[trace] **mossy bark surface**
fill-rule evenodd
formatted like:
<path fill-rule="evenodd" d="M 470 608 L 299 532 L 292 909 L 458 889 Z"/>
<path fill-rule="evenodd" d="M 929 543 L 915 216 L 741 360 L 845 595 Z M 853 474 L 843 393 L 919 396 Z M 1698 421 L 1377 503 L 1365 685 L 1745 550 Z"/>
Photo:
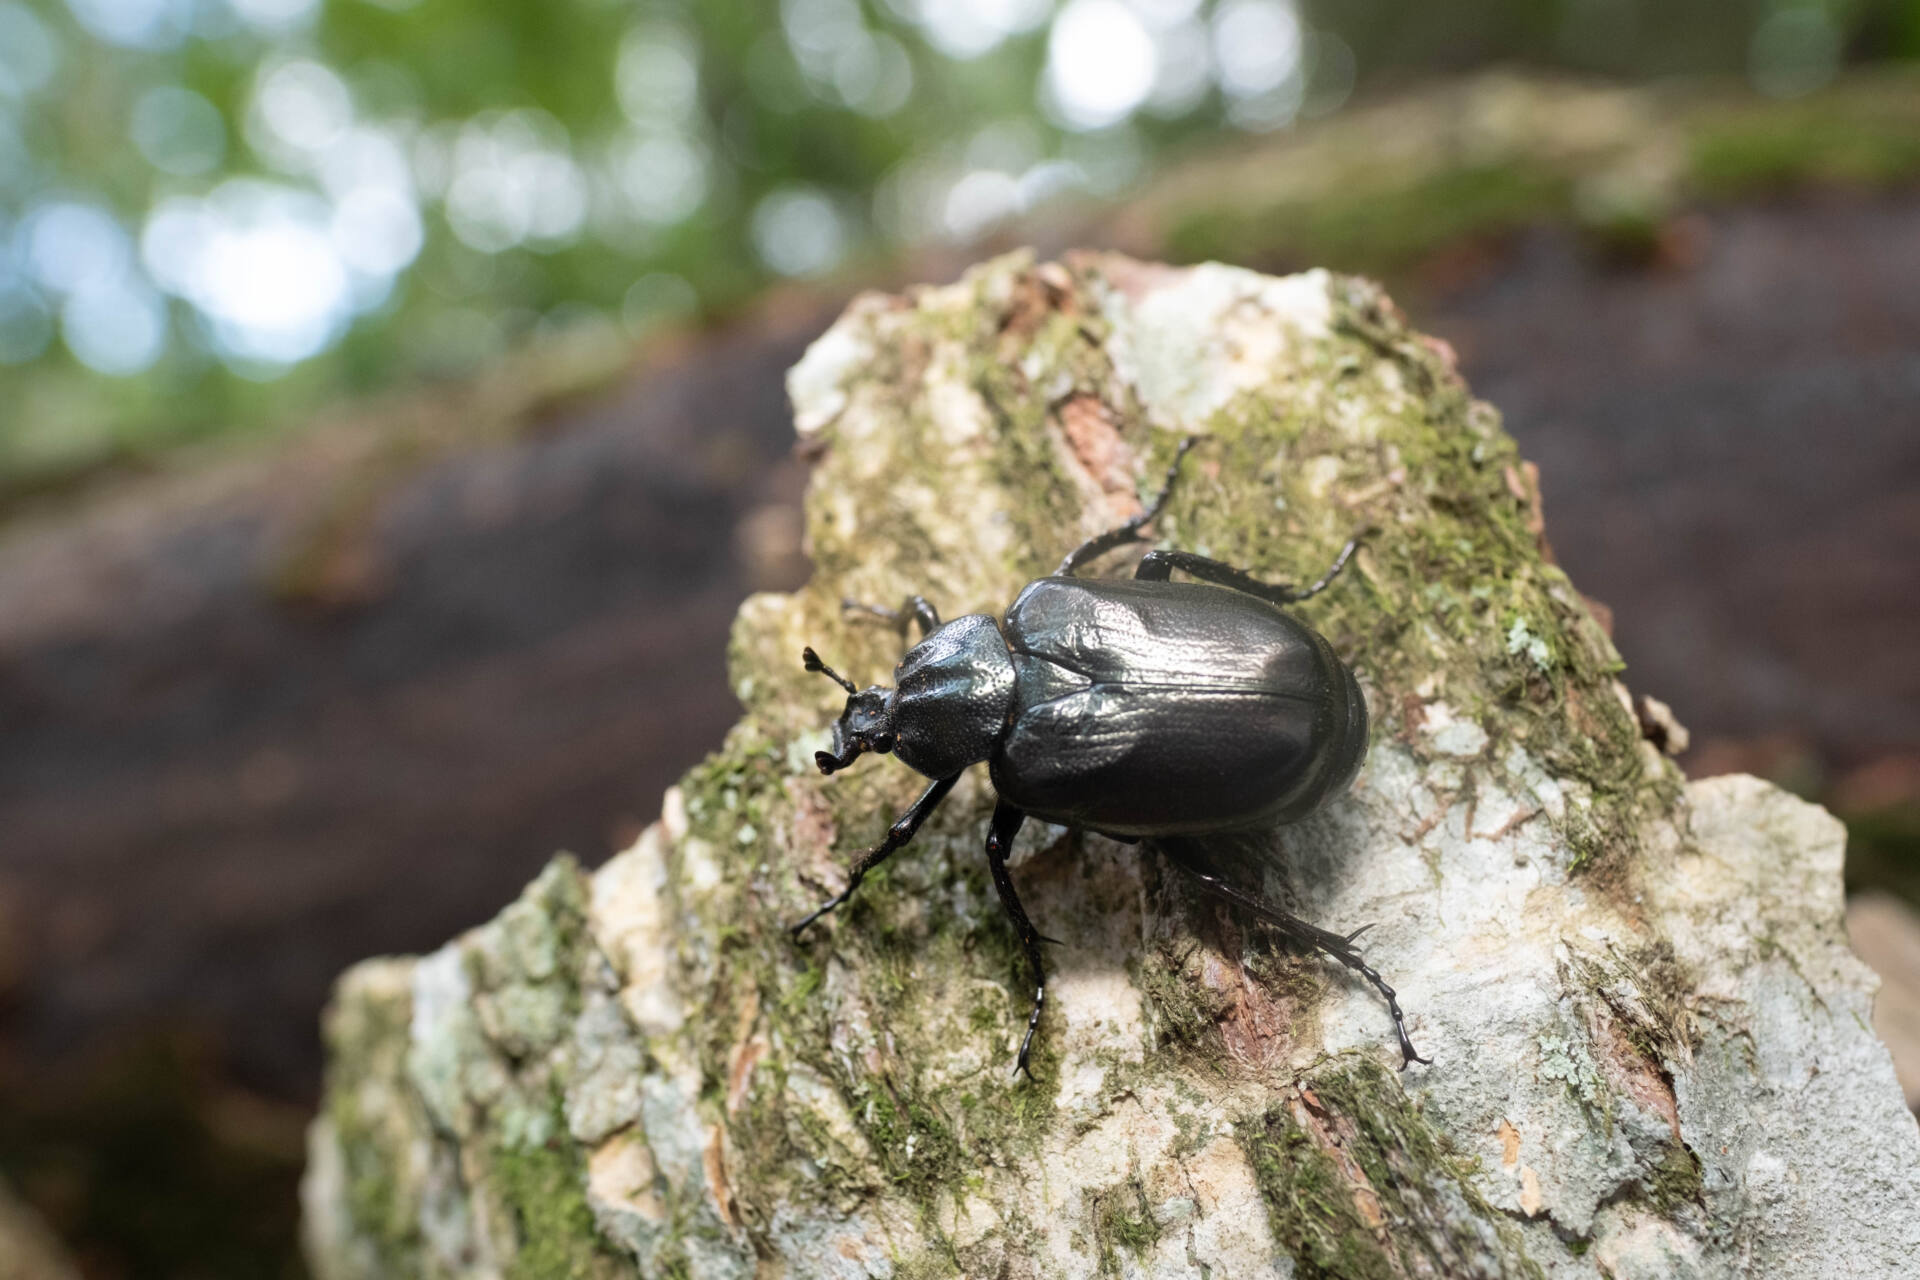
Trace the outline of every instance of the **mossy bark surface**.
<path fill-rule="evenodd" d="M 1043 265 L 1014 254 L 945 287 L 858 300 L 791 375 L 797 430 L 816 467 L 807 506 L 814 579 L 801 592 L 747 601 L 729 655 L 744 716 L 720 749 L 668 794 L 661 820 L 596 873 L 560 860 L 495 920 L 425 959 L 371 962 L 344 977 L 327 1023 L 332 1068 L 306 1189 L 309 1254 L 322 1276 L 1597 1276 L 1898 1274 L 1920 1246 L 1920 1136 L 1865 1020 L 1872 985 L 1840 934 L 1840 828 L 1819 811 L 1749 778 L 1691 785 L 1643 739 L 1610 642 L 1546 549 L 1535 481 L 1490 408 L 1471 399 L 1443 345 L 1411 331 L 1373 285 L 1317 272 L 1277 279 L 1214 265 L 1174 271 L 1105 255 Z M 1226 842 L 1252 884 L 1330 929 L 1372 924 L 1368 956 L 1398 988 L 1428 1065 L 1399 1071 L 1385 1011 L 1372 989 L 1188 891 L 1153 850 L 1030 823 L 1016 850 L 1015 879 L 1040 929 L 1057 939 L 1031 1081 L 1008 1078 L 1030 984 L 981 855 L 992 791 L 975 769 L 921 833 L 816 934 L 796 944 L 784 927 L 843 882 L 845 866 L 925 784 L 884 757 L 826 779 L 811 764 L 841 699 L 797 660 L 808 643 L 862 684 L 886 678 L 899 641 L 840 607 L 925 593 L 947 616 L 998 611 L 1078 539 L 1133 515 L 1181 438 L 1202 436 L 1156 538 L 1282 580 L 1311 581 L 1356 530 L 1368 539 L 1336 587 L 1298 609 L 1358 670 L 1375 722 L 1368 762 L 1352 792 L 1302 824 Z"/>

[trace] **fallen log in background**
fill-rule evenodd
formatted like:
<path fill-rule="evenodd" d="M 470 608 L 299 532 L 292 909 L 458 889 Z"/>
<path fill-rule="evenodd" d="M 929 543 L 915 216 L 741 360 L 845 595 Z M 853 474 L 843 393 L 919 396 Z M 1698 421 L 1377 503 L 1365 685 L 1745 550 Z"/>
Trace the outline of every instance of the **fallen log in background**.
<path fill-rule="evenodd" d="M 372 961 L 344 978 L 328 1020 L 329 1082 L 305 1190 L 309 1255 L 320 1274 L 967 1275 L 1894 1275 L 1920 1243 L 1920 1138 L 1866 1019 L 1871 980 L 1840 934 L 1841 828 L 1817 809 L 1747 777 L 1687 784 L 1641 735 L 1611 645 L 1564 574 L 1544 559 L 1536 489 L 1492 410 L 1471 400 L 1444 346 L 1410 331 L 1372 285 L 1317 272 L 1277 280 L 1215 265 L 1176 271 L 1104 256 L 1042 267 L 1015 255 L 941 289 L 859 300 L 791 374 L 797 428 L 818 462 L 806 506 L 815 577 L 800 593 L 751 599 L 735 624 L 730 666 L 746 715 L 633 847 L 593 874 L 559 860 L 495 920 L 425 959 Z M 1375 529 L 1346 579 L 1300 611 L 1356 666 L 1375 715 L 1375 744 L 1351 796 L 1273 839 L 1263 887 L 1332 929 L 1374 922 L 1368 956 L 1398 987 L 1429 1065 L 1397 1073 L 1385 1012 L 1369 988 L 1187 892 L 1148 850 L 1040 827 L 1025 833 L 1015 873 L 1034 918 L 1060 945 L 1030 1084 L 1006 1079 L 1028 985 L 980 856 L 990 789 L 975 776 L 820 937 L 795 945 L 784 932 L 913 794 L 915 777 L 886 759 L 825 780 L 809 760 L 838 704 L 796 657 L 811 642 L 864 683 L 892 665 L 892 636 L 843 619 L 838 602 L 924 592 L 949 614 L 1001 608 L 1076 539 L 1138 510 L 1138 489 L 1188 431 L 1205 435 L 1159 537 L 1281 579 L 1310 579 L 1354 528 Z"/>

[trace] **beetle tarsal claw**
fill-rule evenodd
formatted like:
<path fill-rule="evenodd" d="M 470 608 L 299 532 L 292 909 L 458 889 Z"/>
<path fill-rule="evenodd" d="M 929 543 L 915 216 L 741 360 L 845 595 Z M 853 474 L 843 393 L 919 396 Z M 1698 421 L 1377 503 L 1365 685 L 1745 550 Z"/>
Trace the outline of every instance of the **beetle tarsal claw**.
<path fill-rule="evenodd" d="M 1361 926 L 1345 936 L 1345 940 L 1348 944 L 1352 944 L 1356 939 L 1375 927 L 1375 923 L 1369 923 Z"/>
<path fill-rule="evenodd" d="M 801 920 L 789 927 L 789 934 L 797 942 L 808 928 L 825 915 L 843 903 L 846 895 L 842 894 L 832 897 Z"/>

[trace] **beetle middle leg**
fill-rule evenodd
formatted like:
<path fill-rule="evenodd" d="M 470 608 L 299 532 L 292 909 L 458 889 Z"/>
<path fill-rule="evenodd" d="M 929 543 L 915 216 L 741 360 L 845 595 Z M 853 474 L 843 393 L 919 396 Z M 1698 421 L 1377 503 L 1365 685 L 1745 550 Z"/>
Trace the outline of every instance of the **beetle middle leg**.
<path fill-rule="evenodd" d="M 1347 565 L 1358 545 L 1357 538 L 1347 542 L 1329 569 L 1315 582 L 1303 588 L 1296 588 L 1289 584 L 1263 582 L 1245 571 L 1214 559 L 1189 552 L 1174 550 L 1152 550 L 1143 557 L 1134 575 L 1137 580 L 1168 581 L 1173 570 L 1178 569 L 1200 580 L 1238 590 L 1278 605 L 1286 605 L 1308 599 L 1326 589 Z"/>
<path fill-rule="evenodd" d="M 1014 926 L 1032 971 L 1035 988 L 1029 1019 L 1017 1057 L 1014 1074 L 1026 1073 L 1031 1078 L 1029 1063 L 1030 1048 L 1042 1013 L 1045 995 L 1045 974 L 1040 946 L 1044 939 L 1033 925 L 1018 897 L 1007 863 L 1012 844 L 1027 815 L 1022 811 L 1002 801 L 997 805 L 989 826 L 986 849 L 991 875 L 1004 908 Z"/>
<path fill-rule="evenodd" d="M 1056 571 L 1056 576 L 1067 576 L 1086 563 L 1126 543 L 1143 539 L 1141 529 L 1161 514 L 1172 492 L 1185 456 L 1197 442 L 1198 436 L 1189 436 L 1180 445 L 1167 471 L 1160 494 L 1142 513 L 1123 524 L 1087 540 L 1064 557 Z"/>
<path fill-rule="evenodd" d="M 842 600 L 843 613 L 855 613 L 880 619 L 896 629 L 904 640 L 911 626 L 918 624 L 922 640 L 942 624 L 937 610 L 925 597 L 916 593 L 908 596 L 899 608 L 895 609 L 849 600 Z"/>
<path fill-rule="evenodd" d="M 960 775 L 956 774 L 932 782 L 921 795 L 891 826 L 880 844 L 859 854 L 849 870 L 847 886 L 840 892 L 790 928 L 791 934 L 797 938 L 807 927 L 824 915 L 847 902 L 866 874 L 910 841 L 919 828 L 950 792 Z"/>
<path fill-rule="evenodd" d="M 1354 942 L 1371 924 L 1344 935 L 1317 927 L 1197 864 L 1196 860 L 1169 841 L 1158 844 L 1171 863 L 1216 896 L 1245 909 L 1287 937 L 1326 954 L 1364 977 L 1387 1002 L 1405 1067 L 1415 1062 L 1430 1064 L 1430 1059 L 1420 1057 L 1412 1044 L 1405 1027 L 1405 1019 L 1394 990 L 1364 958 Z"/>

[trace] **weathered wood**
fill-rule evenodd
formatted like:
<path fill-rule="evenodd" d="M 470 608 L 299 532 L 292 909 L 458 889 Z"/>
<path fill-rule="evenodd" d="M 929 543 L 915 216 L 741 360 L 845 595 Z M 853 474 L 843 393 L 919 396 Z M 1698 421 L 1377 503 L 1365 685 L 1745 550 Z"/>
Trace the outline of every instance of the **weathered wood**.
<path fill-rule="evenodd" d="M 321 1275 L 1596 1276 L 1898 1274 L 1920 1244 L 1920 1137 L 1866 1018 L 1872 979 L 1844 948 L 1838 824 L 1814 808 L 1746 777 L 1689 785 L 1640 735 L 1611 644 L 1543 548 L 1534 483 L 1491 409 L 1470 399 L 1445 347 L 1409 330 L 1374 286 L 1317 272 L 1278 280 L 1216 265 L 1178 271 L 1102 256 L 1043 266 L 1013 255 L 944 288 L 859 300 L 791 374 L 797 428 L 817 465 L 807 504 L 815 577 L 800 593 L 750 599 L 735 625 L 730 664 L 746 716 L 633 847 L 591 875 L 560 860 L 491 923 L 424 959 L 372 961 L 344 978 L 328 1020 L 329 1085 L 306 1187 L 308 1251 Z M 1060 945 L 1031 1084 L 1006 1078 L 1028 986 L 980 856 L 990 792 L 975 776 L 818 938 L 796 945 L 781 928 L 841 881 L 843 864 L 915 793 L 916 778 L 886 759 L 826 780 L 809 762 L 838 703 L 797 661 L 806 642 L 861 679 L 891 665 L 892 635 L 842 616 L 842 597 L 890 602 L 919 589 L 952 614 L 999 607 L 1077 538 L 1136 511 L 1139 488 L 1186 432 L 1204 435 L 1159 536 L 1281 579 L 1312 577 L 1353 529 L 1375 531 L 1341 584 L 1300 609 L 1359 669 L 1377 725 L 1370 760 L 1351 796 L 1317 817 L 1252 844 L 1266 888 L 1331 928 L 1373 923 L 1368 955 L 1399 988 L 1429 1065 L 1399 1073 L 1384 1010 L 1370 989 L 1191 895 L 1148 850 L 1039 827 L 1023 834 L 1016 873 L 1031 913 Z"/>

